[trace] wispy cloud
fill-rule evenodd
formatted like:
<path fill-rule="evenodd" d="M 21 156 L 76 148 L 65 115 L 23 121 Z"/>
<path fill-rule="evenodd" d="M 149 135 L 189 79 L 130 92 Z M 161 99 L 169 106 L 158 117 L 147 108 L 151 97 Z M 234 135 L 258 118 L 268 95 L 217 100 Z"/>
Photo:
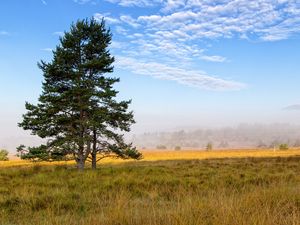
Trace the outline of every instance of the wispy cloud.
<path fill-rule="evenodd" d="M 41 0 L 42 4 L 47 5 L 47 2 L 45 0 Z"/>
<path fill-rule="evenodd" d="M 120 20 L 135 28 L 137 28 L 141 25 L 139 23 L 129 15 L 122 15 L 124 16 L 120 16 Z"/>
<path fill-rule="evenodd" d="M 151 76 L 159 79 L 175 81 L 178 83 L 202 89 L 211 90 L 218 90 L 222 91 L 227 90 L 239 90 L 245 88 L 245 84 L 233 81 L 217 78 L 206 74 L 205 72 L 199 71 L 188 70 L 181 68 L 155 62 L 144 62 L 137 60 L 133 58 L 117 56 L 116 59 L 117 59 L 116 64 L 117 67 L 123 69 L 127 69 L 137 74 Z"/>
<path fill-rule="evenodd" d="M 60 31 L 55 31 L 57 32 L 53 32 L 53 35 L 62 36 L 64 35 L 64 32 Z"/>
<path fill-rule="evenodd" d="M 290 105 L 284 108 L 284 110 L 300 110 L 300 104 L 293 104 L 295 105 Z"/>
<path fill-rule="evenodd" d="M 206 61 L 213 62 L 225 62 L 226 60 L 226 58 L 221 56 L 216 55 L 210 56 L 205 55 L 201 56 L 201 60 L 202 59 Z"/>
<path fill-rule="evenodd" d="M 100 21 L 104 18 L 107 23 L 112 24 L 118 24 L 122 22 L 119 19 L 111 17 L 110 15 L 109 17 L 109 13 L 103 14 L 99 13 L 95 13 L 94 16 L 95 19 L 99 21 Z"/>
<path fill-rule="evenodd" d="M 44 48 L 40 50 L 43 50 L 41 51 L 51 52 L 54 50 L 51 48 Z"/>
<path fill-rule="evenodd" d="M 1 30 L 3 31 L 0 31 L 0 36 L 9 36 L 11 34 L 9 32 L 5 31 Z"/>
<path fill-rule="evenodd" d="M 164 6 L 161 11 L 164 12 L 168 12 L 172 11 L 181 7 L 184 7 L 186 3 L 186 1 L 184 0 L 166 0 L 168 1 L 164 1 Z"/>
<path fill-rule="evenodd" d="M 163 0 L 105 0 L 105 1 L 118 4 L 118 5 L 126 7 L 152 7 L 158 4 L 159 3 L 163 3 Z"/>
<path fill-rule="evenodd" d="M 73 0 L 74 2 L 80 4 L 84 4 L 94 2 L 91 0 Z"/>
<path fill-rule="evenodd" d="M 300 2 L 293 0 L 263 0 L 259 1 L 237 0 L 222 0 L 218 1 L 210 0 L 205 1 L 195 0 L 105 0 L 105 1 L 125 7 L 152 7 L 150 14 L 143 14 L 142 9 L 138 16 L 128 15 L 113 15 L 109 13 L 98 13 L 93 16 L 97 19 L 104 17 L 114 31 L 122 37 L 116 41 L 113 47 L 117 49 L 117 53 L 121 56 L 130 58 L 131 65 L 133 59 L 138 59 L 134 64 L 140 66 L 146 66 L 142 62 L 158 63 L 156 66 L 163 69 L 164 74 L 159 77 L 165 76 L 171 79 L 169 71 L 180 62 L 182 71 L 177 69 L 175 74 L 180 74 L 188 68 L 192 68 L 200 60 L 215 63 L 231 62 L 224 56 L 210 53 L 209 48 L 205 43 L 214 40 L 235 38 L 253 41 L 278 41 L 289 38 L 300 33 Z M 214 84 L 219 84 L 225 82 L 225 84 L 240 84 L 240 83 L 213 78 L 209 80 L 203 72 L 190 71 L 195 76 Z M 189 83 L 190 86 L 205 87 L 199 80 L 196 85 L 191 85 L 191 82 L 176 77 L 176 81 L 183 84 Z M 128 69 L 136 71 L 137 66 L 128 66 Z M 243 88 L 243 85 L 232 85 L 235 87 Z M 158 71 L 153 71 L 146 67 L 155 74 Z M 143 69 L 143 74 L 147 73 Z"/>

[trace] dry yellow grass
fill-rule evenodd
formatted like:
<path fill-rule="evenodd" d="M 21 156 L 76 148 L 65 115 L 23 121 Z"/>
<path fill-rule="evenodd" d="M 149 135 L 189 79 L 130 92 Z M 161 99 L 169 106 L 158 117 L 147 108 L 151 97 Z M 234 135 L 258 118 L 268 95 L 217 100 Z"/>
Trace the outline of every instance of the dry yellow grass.
<path fill-rule="evenodd" d="M 18 159 L 13 159 L 15 160 L 5 161 L 0 161 L 0 168 L 10 167 L 14 167 L 23 166 L 21 167 L 32 166 L 34 164 L 49 166 L 52 165 L 71 165 L 75 163 L 74 161 L 70 161 L 66 162 L 65 161 L 59 162 L 38 162 L 34 163 L 30 161 Z"/>
<path fill-rule="evenodd" d="M 164 160 L 168 160 L 191 159 L 199 159 L 222 158 L 233 158 L 256 157 L 284 157 L 295 156 L 300 155 L 300 149 L 296 149 L 284 150 L 278 150 L 274 151 L 273 149 L 254 149 L 232 150 L 213 150 L 215 151 L 187 150 L 178 151 L 170 150 L 152 150 L 142 151 L 144 158 L 143 160 L 149 161 Z"/>
<path fill-rule="evenodd" d="M 142 150 L 143 155 L 143 159 L 140 161 L 147 161 L 170 160 L 180 160 L 201 159 L 224 158 L 230 158 L 265 157 L 281 157 L 300 156 L 300 148 L 294 148 L 287 150 L 278 150 L 274 151 L 273 149 L 246 149 L 224 150 L 205 151 L 201 150 L 183 150 L 179 151 L 171 150 Z M 21 160 L 14 157 L 11 161 L 0 161 L 0 167 L 21 166 L 31 166 L 33 162 Z M 63 165 L 67 164 L 70 165 L 74 164 L 74 161 L 70 161 L 66 162 L 39 162 L 39 165 Z M 105 164 L 109 163 L 120 163 L 125 161 L 121 159 L 116 159 L 108 158 L 103 160 L 100 162 Z M 131 159 L 126 161 L 132 161 Z"/>

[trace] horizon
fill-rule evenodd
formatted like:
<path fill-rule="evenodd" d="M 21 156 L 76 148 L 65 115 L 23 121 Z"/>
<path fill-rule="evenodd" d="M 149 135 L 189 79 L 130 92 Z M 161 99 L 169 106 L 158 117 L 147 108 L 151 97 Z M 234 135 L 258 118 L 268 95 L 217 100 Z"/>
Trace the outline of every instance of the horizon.
<path fill-rule="evenodd" d="M 283 123 L 300 125 L 299 72 L 300 45 L 298 44 L 300 36 L 300 3 L 290 0 L 250 2 L 243 0 L 228 1 L 154 0 L 68 0 L 64 1 L 54 0 L 36 0 L 22 1 L 13 0 L 0 2 L 0 106 L 0 140 L 4 140 L 0 147 L 8 146 L 19 137 L 26 137 L 30 139 L 30 135 L 17 126 L 25 112 L 24 102 L 36 103 L 41 91 L 43 76 L 36 64 L 41 60 L 50 61 L 52 57 L 52 51 L 59 42 L 59 37 L 70 28 L 71 23 L 84 18 L 94 18 L 98 20 L 104 18 L 113 35 L 110 51 L 116 59 L 114 72 L 109 75 L 119 77 L 121 81 L 116 87 L 120 99 L 132 99 L 131 108 L 134 112 L 137 124 L 133 125 L 131 135 L 138 133 L 169 130 L 186 127 L 233 127 L 243 123 L 254 124 L 264 124 Z"/>

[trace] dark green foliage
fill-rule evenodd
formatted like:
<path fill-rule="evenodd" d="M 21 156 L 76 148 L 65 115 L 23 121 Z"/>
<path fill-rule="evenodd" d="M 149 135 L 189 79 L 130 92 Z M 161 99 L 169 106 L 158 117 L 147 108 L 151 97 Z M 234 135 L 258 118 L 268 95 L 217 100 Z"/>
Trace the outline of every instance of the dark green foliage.
<path fill-rule="evenodd" d="M 61 148 L 53 146 L 52 147 L 48 145 L 41 145 L 37 147 L 30 147 L 26 148 L 26 146 L 22 145 L 20 145 L 17 149 L 18 154 L 16 155 L 18 156 L 22 159 L 28 159 L 34 161 L 54 161 L 69 160 L 74 159 L 67 154 L 62 151 L 61 152 Z"/>
<path fill-rule="evenodd" d="M 1 149 L 0 152 L 0 161 L 8 161 L 9 160 L 8 155 L 9 152 L 7 150 L 3 149 Z"/>
<path fill-rule="evenodd" d="M 119 82 L 119 78 L 110 77 L 106 75 L 112 73 L 114 58 L 110 54 L 108 47 L 111 42 L 111 35 L 110 30 L 106 29 L 104 20 L 99 23 L 93 19 L 86 19 L 73 24 L 69 32 L 65 32 L 64 36 L 60 39 L 60 43 L 53 52 L 53 60 L 48 63 L 41 61 L 38 65 L 43 72 L 44 77 L 43 90 L 37 105 L 26 103 L 27 114 L 23 115 L 23 121 L 18 125 L 26 130 L 31 130 L 33 135 L 37 135 L 42 138 L 47 138 L 47 144 L 25 150 L 24 145 L 19 151 L 22 158 L 38 160 L 60 160 L 72 157 L 76 160 L 79 169 L 83 169 L 86 160 L 90 157 L 93 161 L 94 168 L 98 153 L 103 153 L 100 158 L 110 156 L 125 158 L 129 157 L 138 159 L 142 156 L 134 149 L 127 151 L 132 146 L 125 144 L 120 131 L 129 131 L 131 125 L 134 121 L 132 112 L 128 112 L 129 101 L 116 101 L 116 97 L 118 92 L 112 88 L 115 83 Z"/>

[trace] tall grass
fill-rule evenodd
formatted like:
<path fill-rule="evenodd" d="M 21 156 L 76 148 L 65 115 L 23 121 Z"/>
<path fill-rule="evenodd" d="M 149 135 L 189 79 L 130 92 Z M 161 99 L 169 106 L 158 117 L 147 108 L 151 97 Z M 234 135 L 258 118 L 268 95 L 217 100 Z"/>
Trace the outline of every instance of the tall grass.
<path fill-rule="evenodd" d="M 132 162 L 121 164 L 106 164 L 96 171 L 88 170 L 84 172 L 79 172 L 69 165 L 60 165 L 52 166 L 42 165 L 0 168 L 0 224 L 57 224 L 142 225 L 199 225 L 203 224 L 230 225 L 253 225 L 300 224 L 300 157 L 277 158 L 252 158 L 189 160 L 177 160 L 146 162 Z"/>

